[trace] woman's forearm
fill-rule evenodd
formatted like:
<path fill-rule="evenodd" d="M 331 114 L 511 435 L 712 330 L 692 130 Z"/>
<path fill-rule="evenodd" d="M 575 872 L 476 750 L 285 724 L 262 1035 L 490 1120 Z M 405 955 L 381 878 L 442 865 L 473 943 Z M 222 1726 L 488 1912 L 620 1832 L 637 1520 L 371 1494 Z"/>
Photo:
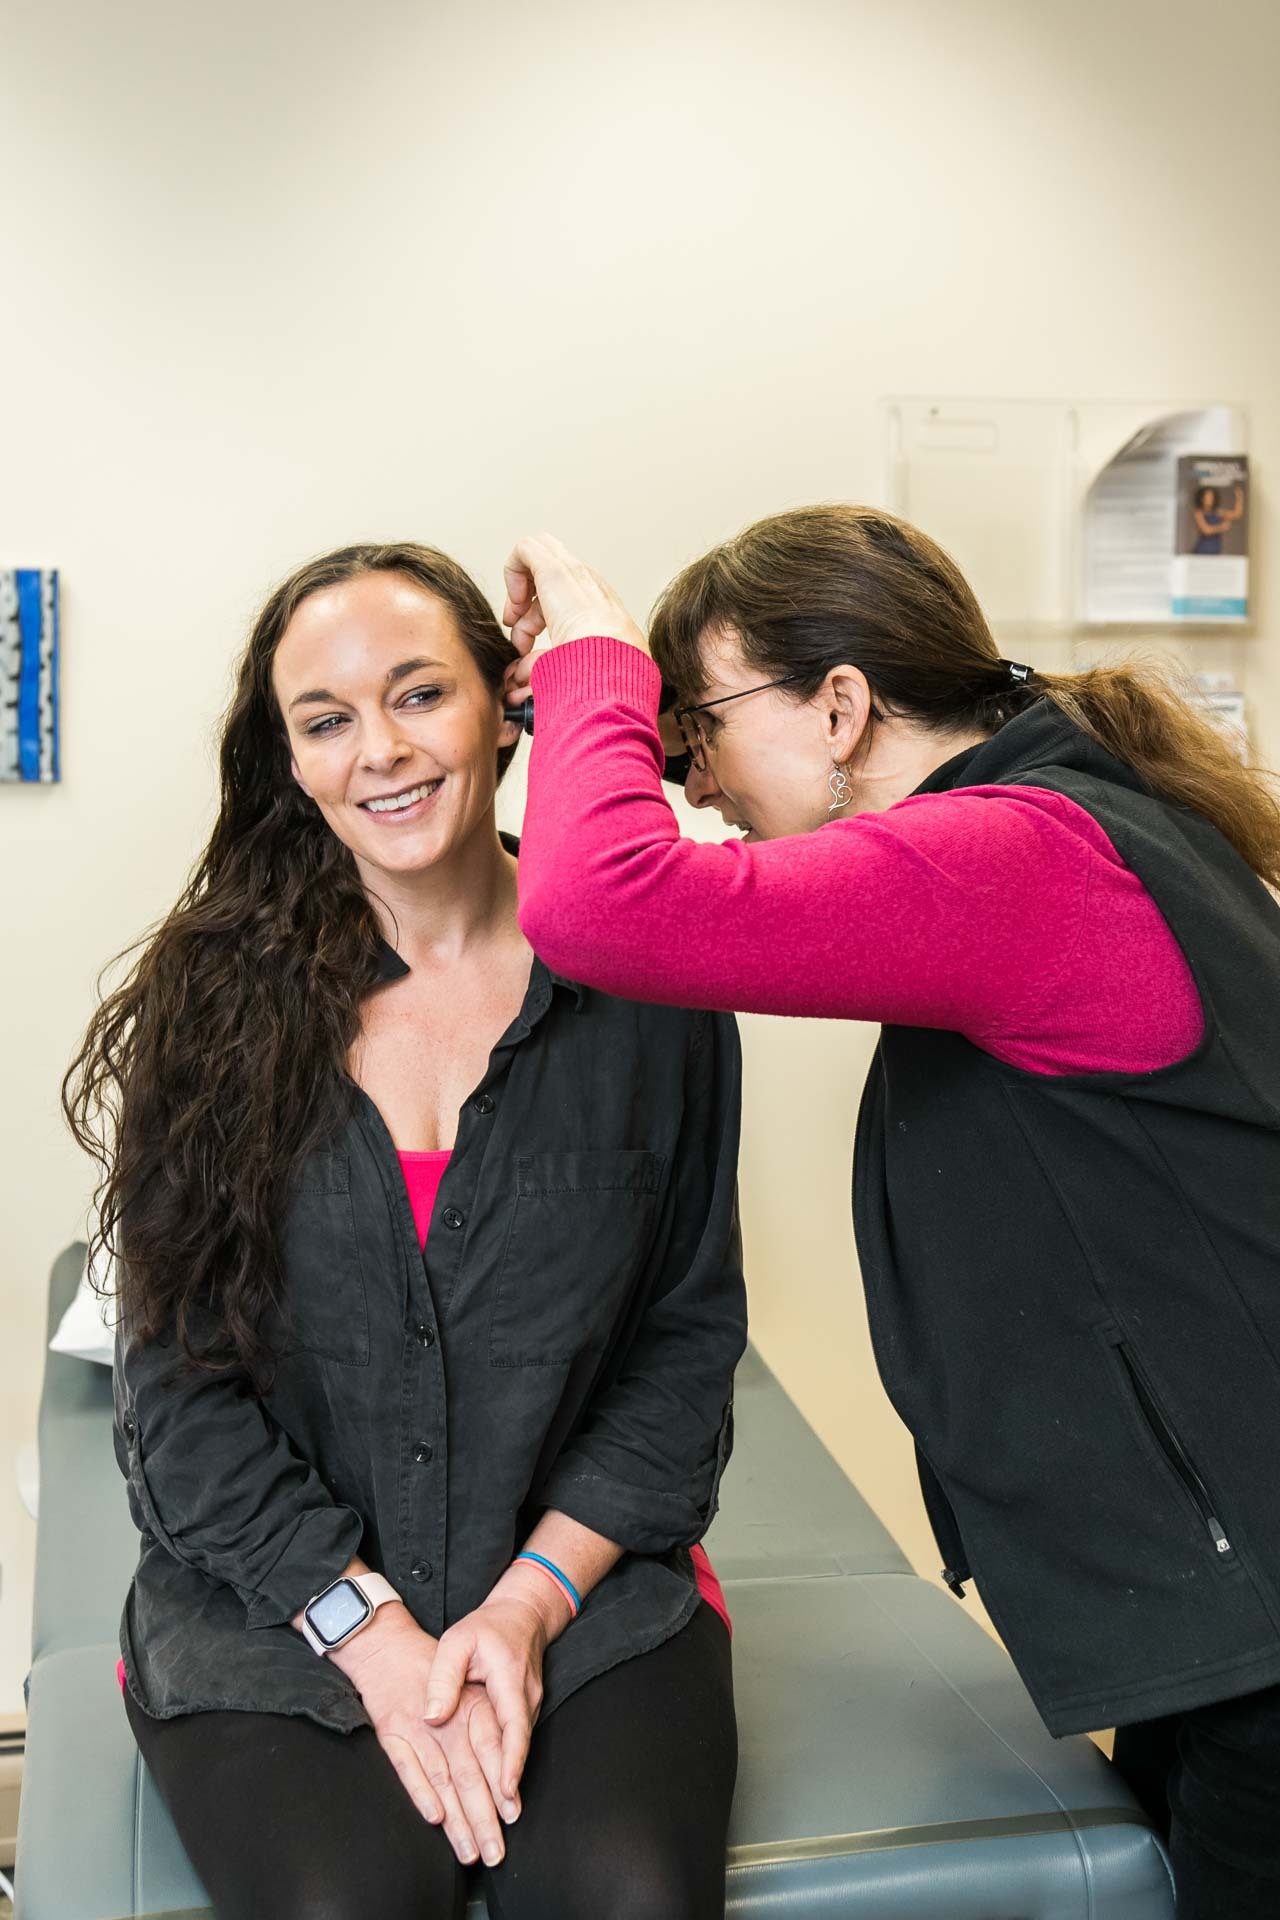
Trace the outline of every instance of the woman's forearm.
<path fill-rule="evenodd" d="M 261 1403 L 225 1375 L 177 1367 L 170 1343 L 128 1338 L 122 1330 L 117 1343 L 117 1449 L 128 1477 L 137 1520 L 178 1560 L 245 1594 L 249 1627 L 275 1626 L 290 1620 L 302 1602 L 337 1578 L 361 1538 L 362 1522 L 355 1510 L 337 1502 L 312 1464 L 298 1452 Z"/>
<path fill-rule="evenodd" d="M 542 1517 L 522 1549 L 550 1562 L 571 1584 L 581 1600 L 607 1575 L 623 1555 L 619 1545 L 562 1513 L 552 1511 Z M 521 1600 L 535 1607 L 547 1628 L 548 1640 L 559 1636 L 575 1617 L 573 1606 L 560 1583 L 536 1562 L 517 1559 L 503 1574 L 490 1594 L 490 1600 Z"/>
<path fill-rule="evenodd" d="M 1004 788 L 1002 804 L 960 792 L 853 817 L 815 832 L 761 842 L 684 839 L 662 786 L 663 752 L 656 722 L 662 680 L 654 663 L 636 647 L 602 636 L 551 649 L 535 666 L 533 684 L 538 715 L 519 868 L 520 924 L 546 964 L 575 980 L 620 997 L 717 1010 L 910 1023 L 973 1033 L 999 1030 L 1010 1010 L 1039 1002 L 1080 929 L 1090 846 L 1060 818 L 1066 804 Z"/>

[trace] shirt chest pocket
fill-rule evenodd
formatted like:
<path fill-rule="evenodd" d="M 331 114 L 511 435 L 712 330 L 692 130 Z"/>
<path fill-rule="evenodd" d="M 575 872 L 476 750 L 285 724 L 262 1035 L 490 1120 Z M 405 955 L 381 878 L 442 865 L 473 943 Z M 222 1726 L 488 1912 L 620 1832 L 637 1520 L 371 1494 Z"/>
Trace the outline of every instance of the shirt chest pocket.
<path fill-rule="evenodd" d="M 285 1281 L 285 1354 L 302 1351 L 348 1366 L 367 1366 L 370 1354 L 368 1308 L 351 1194 L 348 1154 L 338 1151 L 318 1151 L 307 1156 L 292 1192 L 281 1238 L 281 1255 Z"/>
<path fill-rule="evenodd" d="M 636 1150 L 571 1150 L 522 1156 L 517 1163 L 517 1190 L 496 1289 L 490 1324 L 490 1364 L 497 1366 L 560 1365 L 606 1346 L 625 1307 L 632 1284 L 647 1259 L 657 1225 L 665 1159 L 661 1154 Z"/>

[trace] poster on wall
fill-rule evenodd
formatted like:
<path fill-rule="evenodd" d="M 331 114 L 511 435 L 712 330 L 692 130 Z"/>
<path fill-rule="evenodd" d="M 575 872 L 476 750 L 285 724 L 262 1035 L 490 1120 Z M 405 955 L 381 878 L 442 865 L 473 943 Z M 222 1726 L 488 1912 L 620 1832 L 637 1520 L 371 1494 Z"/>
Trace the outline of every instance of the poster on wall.
<path fill-rule="evenodd" d="M 1243 420 L 1237 408 L 1215 406 L 1154 416 L 1113 453 L 1089 485 L 1084 504 L 1083 611 L 1086 622 L 1148 625 L 1245 623 L 1247 616 L 1247 526 L 1248 461 L 1243 452 Z"/>
<path fill-rule="evenodd" d="M 1248 607 L 1248 462 L 1245 456 L 1192 455 L 1179 458 L 1177 480 L 1178 503 L 1173 578 L 1173 613 L 1177 619 L 1244 620 Z"/>
<path fill-rule="evenodd" d="M 59 577 L 56 569 L 0 568 L 0 782 L 51 783 L 60 779 L 59 716 Z"/>

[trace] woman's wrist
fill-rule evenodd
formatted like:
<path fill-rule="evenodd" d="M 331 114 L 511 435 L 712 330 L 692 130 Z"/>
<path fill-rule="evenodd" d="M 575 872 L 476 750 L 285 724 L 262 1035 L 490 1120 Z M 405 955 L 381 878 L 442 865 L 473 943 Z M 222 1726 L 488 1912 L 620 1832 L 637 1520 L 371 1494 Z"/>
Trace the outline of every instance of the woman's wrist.
<path fill-rule="evenodd" d="M 662 689 L 661 673 L 650 655 L 638 640 L 627 643 L 618 635 L 595 633 L 578 638 L 572 646 L 548 648 L 534 656 L 530 684 L 536 702 L 539 697 L 565 705 L 585 702 L 595 706 L 603 700 L 628 703 L 656 716 Z"/>
<path fill-rule="evenodd" d="M 403 1648 L 407 1641 L 425 1642 L 429 1651 L 434 1651 L 436 1640 L 415 1623 L 404 1602 L 396 1601 L 380 1605 L 371 1620 L 348 1640 L 328 1652 L 324 1658 L 337 1667 L 359 1688 L 359 1675 L 373 1661 L 380 1660 L 390 1649 Z"/>
<path fill-rule="evenodd" d="M 517 1560 L 502 1575 L 489 1595 L 489 1603 L 509 1602 L 530 1608 L 541 1623 L 547 1644 L 558 1638 L 575 1616 L 573 1607 L 563 1589 L 540 1569 L 531 1563 Z"/>

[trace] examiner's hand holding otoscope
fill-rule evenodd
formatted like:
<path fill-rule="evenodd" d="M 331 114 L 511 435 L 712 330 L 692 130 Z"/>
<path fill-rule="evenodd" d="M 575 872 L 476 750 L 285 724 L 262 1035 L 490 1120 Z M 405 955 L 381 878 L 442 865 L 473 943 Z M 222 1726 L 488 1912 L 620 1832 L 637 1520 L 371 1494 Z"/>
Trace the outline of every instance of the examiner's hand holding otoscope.
<path fill-rule="evenodd" d="M 509 718 L 518 719 L 531 734 L 533 727 L 530 687 L 535 644 L 543 633 L 549 646 L 588 636 L 611 636 L 647 651 L 645 636 L 608 583 L 548 533 L 521 537 L 504 566 L 506 597 L 502 618 L 521 657 L 509 667 L 504 684 L 504 703 Z M 667 777 L 683 782 L 685 768 L 679 727 L 670 713 L 665 713 L 659 726 L 668 758 Z"/>
<path fill-rule="evenodd" d="M 523 537 L 516 544 L 504 567 L 507 595 L 502 618 L 511 631 L 512 643 L 526 659 L 540 634 L 545 632 L 549 646 L 590 635 L 608 635 L 645 648 L 645 637 L 608 583 L 573 555 L 553 535 L 542 534 Z M 517 684 L 527 687 L 528 671 Z"/>

